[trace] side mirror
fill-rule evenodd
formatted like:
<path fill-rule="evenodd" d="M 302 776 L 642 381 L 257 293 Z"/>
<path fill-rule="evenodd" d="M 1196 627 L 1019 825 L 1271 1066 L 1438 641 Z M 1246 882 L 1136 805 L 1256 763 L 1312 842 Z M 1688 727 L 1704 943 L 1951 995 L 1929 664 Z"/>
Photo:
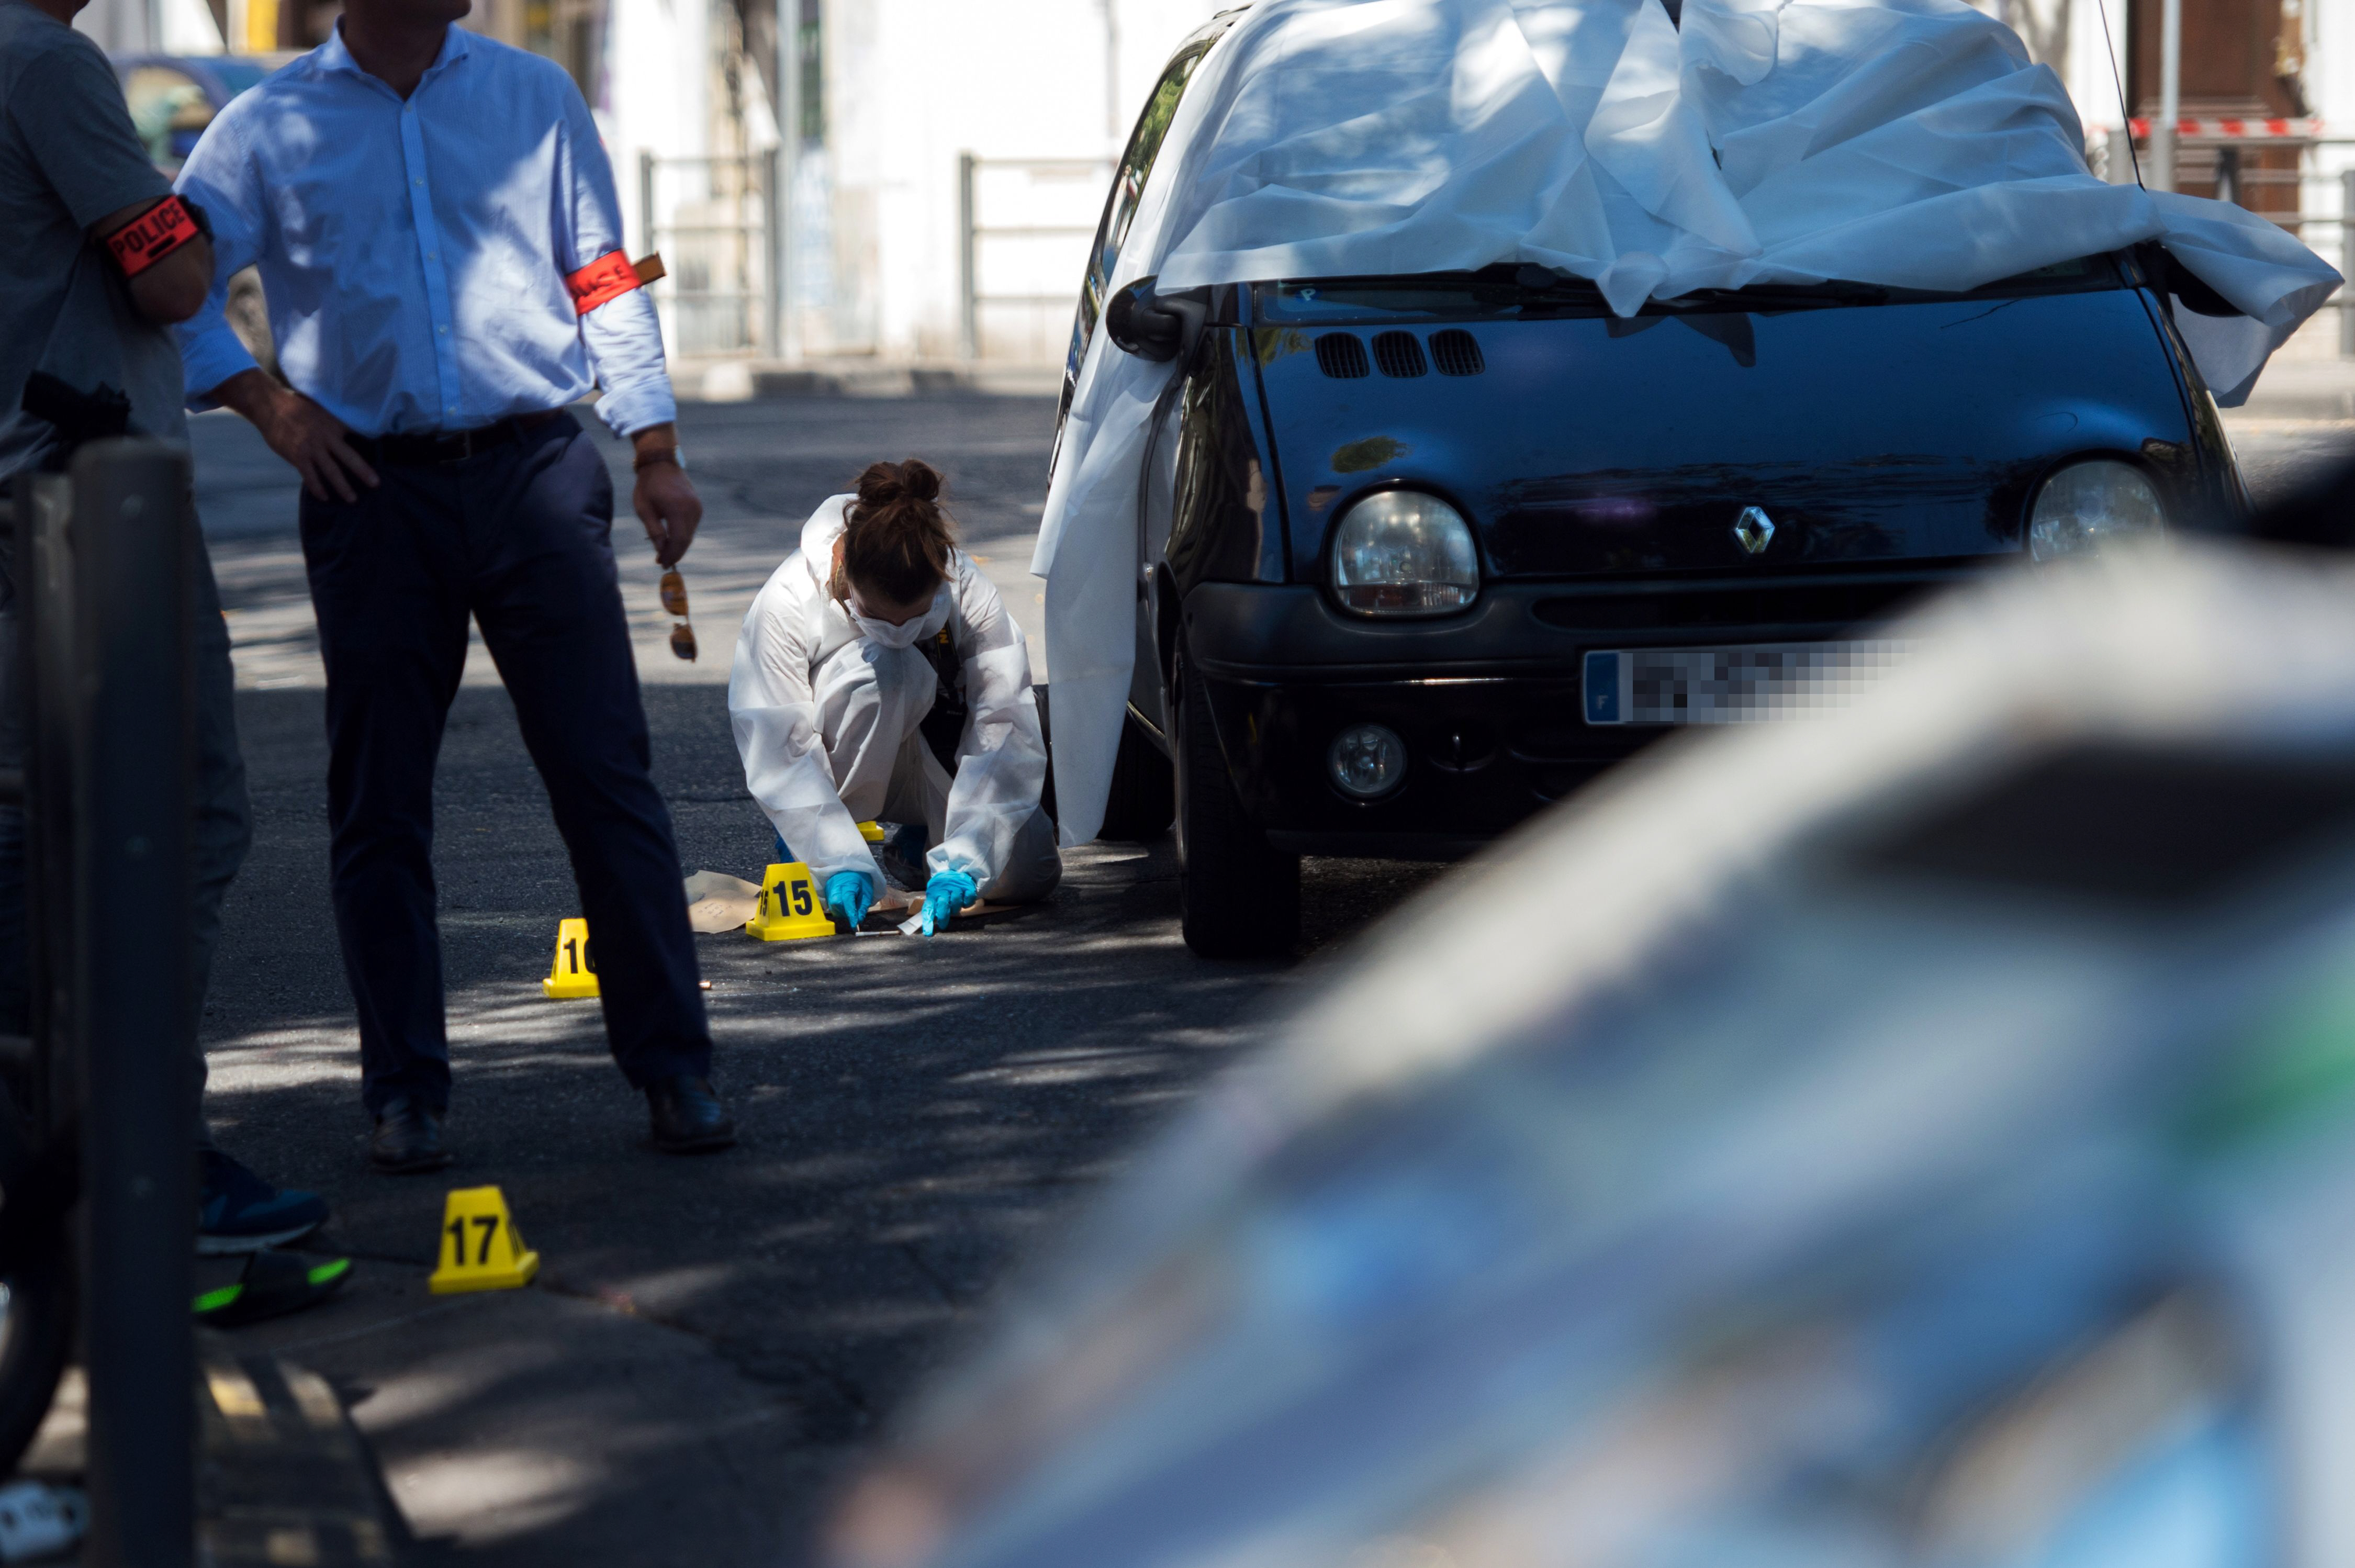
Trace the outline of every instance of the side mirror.
<path fill-rule="evenodd" d="M 2213 317 L 2235 317 L 2243 314 L 2169 251 L 2155 242 L 2147 242 L 2137 249 L 2147 276 L 2160 293 L 2168 295 L 2196 315 Z"/>
<path fill-rule="evenodd" d="M 1208 289 L 1202 288 L 1165 295 L 1156 293 L 1154 277 L 1141 279 L 1117 292 L 1105 308 L 1104 325 L 1114 345 L 1125 352 L 1154 362 L 1167 362 L 1191 349 L 1208 315 Z"/>

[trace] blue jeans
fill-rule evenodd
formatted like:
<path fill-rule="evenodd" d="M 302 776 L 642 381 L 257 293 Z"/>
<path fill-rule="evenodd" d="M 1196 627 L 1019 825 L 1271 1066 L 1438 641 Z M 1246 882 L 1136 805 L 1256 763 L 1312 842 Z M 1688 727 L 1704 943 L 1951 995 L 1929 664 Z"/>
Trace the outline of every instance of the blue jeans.
<path fill-rule="evenodd" d="M 710 1044 L 669 816 L 650 775 L 650 743 L 610 544 L 613 493 L 602 456 L 569 413 L 506 444 L 447 465 L 377 464 L 382 483 L 350 504 L 303 498 L 302 535 L 327 677 L 332 892 L 347 977 L 358 1009 L 365 1104 L 377 1114 L 396 1095 L 446 1107 L 450 1078 L 431 848 L 432 778 L 446 715 L 460 681 L 473 617 L 512 698 L 524 740 L 549 792 L 594 944 L 609 1046 L 633 1085 L 709 1071 Z"/>
<path fill-rule="evenodd" d="M 191 844 L 196 885 L 190 912 L 192 978 L 187 1038 L 195 1044 L 219 933 L 222 901 L 250 846 L 251 825 L 245 771 L 236 729 L 229 639 L 208 553 L 199 536 L 194 551 L 196 603 L 194 639 L 197 743 Z M 0 805 L 0 1029 L 22 1035 L 29 1024 L 24 818 L 20 806 Z M 8 541 L 0 539 L 0 766 L 21 767 L 25 763 L 29 694 L 23 683 L 21 635 Z M 201 1107 L 206 1066 L 200 1045 L 192 1052 L 190 1094 L 197 1147 L 211 1147 Z"/>

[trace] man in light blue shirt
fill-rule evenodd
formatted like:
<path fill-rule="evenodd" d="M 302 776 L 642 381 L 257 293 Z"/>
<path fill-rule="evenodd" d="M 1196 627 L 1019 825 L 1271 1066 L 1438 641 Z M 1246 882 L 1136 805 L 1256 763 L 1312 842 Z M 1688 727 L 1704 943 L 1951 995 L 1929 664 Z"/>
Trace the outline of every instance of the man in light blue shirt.
<path fill-rule="evenodd" d="M 701 509 L 679 459 L 655 315 L 625 257 L 610 167 L 581 94 L 554 63 L 459 30 L 470 0 L 348 0 L 335 36 L 224 109 L 187 160 L 178 186 L 210 214 L 220 276 L 258 264 L 286 386 L 258 370 L 225 324 L 225 284 L 181 331 L 192 406 L 232 406 L 304 476 L 303 540 L 328 680 L 333 897 L 360 1028 L 365 1102 L 377 1121 L 370 1160 L 387 1172 L 441 1168 L 450 1080 L 430 851 L 433 763 L 474 619 L 507 687 L 570 852 L 593 941 L 609 1040 L 625 1076 L 649 1097 L 655 1146 L 682 1154 L 726 1147 L 733 1129 L 708 1083 L 710 1047 L 669 817 L 649 775 L 650 747 L 611 548 L 612 485 L 595 445 L 565 408 L 596 388 L 599 416 L 635 446 L 635 508 L 665 567 L 688 549 Z"/>

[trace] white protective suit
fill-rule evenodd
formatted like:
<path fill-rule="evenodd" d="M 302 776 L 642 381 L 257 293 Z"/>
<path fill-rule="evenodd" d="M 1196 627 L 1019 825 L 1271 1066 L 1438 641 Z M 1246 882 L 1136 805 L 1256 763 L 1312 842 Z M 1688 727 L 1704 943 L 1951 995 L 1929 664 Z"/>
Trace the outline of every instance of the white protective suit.
<path fill-rule="evenodd" d="M 859 820 L 922 821 L 930 841 L 928 870 L 964 872 L 986 899 L 1019 902 L 1044 896 L 1060 876 L 1051 829 L 1040 806 L 1048 757 L 1031 684 L 1024 637 L 995 587 L 962 551 L 952 551 L 949 575 L 916 629 L 927 640 L 945 626 L 961 658 L 968 717 L 953 780 L 917 730 L 939 690 L 935 669 L 918 646 L 890 647 L 864 635 L 826 588 L 851 495 L 826 500 L 805 524 L 800 544 L 757 595 L 742 624 L 730 671 L 728 707 L 750 794 L 822 890 L 837 871 L 859 871 L 880 894 L 877 865 L 858 828 Z"/>
<path fill-rule="evenodd" d="M 2078 117 L 2051 68 L 2030 64 L 2015 33 L 1957 0 L 1685 0 L 1675 23 L 1658 0 L 1262 0 L 1200 61 L 1177 111 L 1108 283 L 1113 291 L 1151 275 L 1162 289 L 1314 276 L 1401 274 L 1528 261 L 1594 280 L 1616 313 L 1699 288 L 1841 279 L 1931 290 L 1963 290 L 2060 261 L 2155 240 L 2245 315 L 2235 319 L 2176 316 L 2205 379 L 2226 407 L 2243 399 L 2269 354 L 2339 286 L 2339 274 L 2271 221 L 2228 204 L 2104 182 L 2088 172 Z M 1085 842 L 1100 826 L 1131 678 L 1136 493 L 1152 408 L 1176 368 L 1121 353 L 1097 330 L 1082 361 L 1031 570 L 1047 580 L 1045 635 L 1055 683 L 1057 791 L 1065 843 Z"/>

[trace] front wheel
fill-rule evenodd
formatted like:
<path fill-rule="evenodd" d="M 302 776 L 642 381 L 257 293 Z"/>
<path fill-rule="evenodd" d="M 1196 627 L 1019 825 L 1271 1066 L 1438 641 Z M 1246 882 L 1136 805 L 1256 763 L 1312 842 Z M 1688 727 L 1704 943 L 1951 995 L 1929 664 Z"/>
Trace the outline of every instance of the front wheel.
<path fill-rule="evenodd" d="M 1245 815 L 1210 720 L 1206 687 L 1181 653 L 1178 662 L 1176 798 L 1182 933 L 1188 946 L 1203 956 L 1230 958 L 1284 956 L 1297 944 L 1299 931 L 1299 860 L 1275 851 Z"/>

